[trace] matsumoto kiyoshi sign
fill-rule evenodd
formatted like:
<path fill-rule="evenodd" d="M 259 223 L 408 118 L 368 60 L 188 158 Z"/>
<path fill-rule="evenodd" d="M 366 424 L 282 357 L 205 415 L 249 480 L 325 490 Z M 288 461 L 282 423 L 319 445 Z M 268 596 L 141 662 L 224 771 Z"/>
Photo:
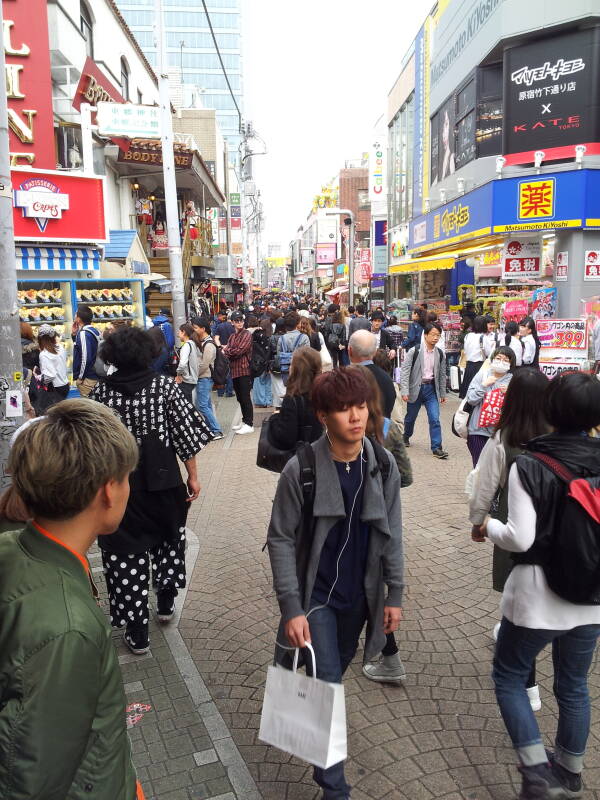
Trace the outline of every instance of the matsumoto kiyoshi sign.
<path fill-rule="evenodd" d="M 596 150 L 592 145 L 600 142 L 600 122 L 599 117 L 600 89 L 595 78 L 599 68 L 599 49 L 596 44 L 594 28 L 553 37 L 505 50 L 504 61 L 504 112 L 503 149 L 508 164 L 529 163 L 534 161 L 534 151 L 543 150 L 545 161 L 574 157 L 574 145 L 585 144 L 590 155 Z"/>

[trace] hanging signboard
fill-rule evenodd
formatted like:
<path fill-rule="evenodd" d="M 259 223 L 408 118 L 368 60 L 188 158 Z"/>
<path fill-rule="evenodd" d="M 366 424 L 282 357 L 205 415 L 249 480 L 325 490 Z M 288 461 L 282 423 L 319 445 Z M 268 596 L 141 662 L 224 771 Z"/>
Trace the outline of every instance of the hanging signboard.
<path fill-rule="evenodd" d="M 518 322 L 529 314 L 529 304 L 527 299 L 520 299 L 518 300 L 510 300 L 505 303 L 503 309 L 503 315 L 505 320 L 508 321 L 512 320 Z"/>
<path fill-rule="evenodd" d="M 537 320 L 550 318 L 554 317 L 557 308 L 558 292 L 556 288 L 538 288 L 533 293 L 532 311 L 531 315 L 533 319 Z"/>
<path fill-rule="evenodd" d="M 97 102 L 97 119 L 98 131 L 101 136 L 110 137 L 114 136 L 131 138 L 149 138 L 160 139 L 160 126 L 159 107 L 153 106 L 126 104 L 111 102 Z"/>
<path fill-rule="evenodd" d="M 600 251 L 595 251 L 585 251 L 584 264 L 584 281 L 600 281 Z"/>
<path fill-rule="evenodd" d="M 502 264 L 503 276 L 504 279 L 512 279 L 524 277 L 528 278 L 540 276 L 542 263 L 541 243 L 539 237 L 525 239 L 509 239 L 506 243 L 503 250 Z"/>
<path fill-rule="evenodd" d="M 131 141 L 131 145 L 127 152 L 120 151 L 118 157 L 118 161 L 122 163 L 147 164 L 161 166 L 163 162 L 161 141 L 156 139 L 140 138 Z M 193 161 L 193 153 L 180 143 L 174 141 L 174 159 L 176 168 L 191 168 Z"/>
<path fill-rule="evenodd" d="M 569 256 L 568 251 L 562 251 L 557 253 L 555 271 L 555 281 L 560 282 L 568 281 L 568 262 Z"/>
<path fill-rule="evenodd" d="M 572 351 L 576 355 L 581 356 L 587 352 L 588 346 L 588 333 L 586 321 L 582 319 L 542 319 L 537 321 L 537 330 L 542 349 L 556 349 Z"/>
<path fill-rule="evenodd" d="M 560 375 L 564 372 L 580 371 L 582 366 L 580 362 L 552 361 L 540 362 L 539 369 L 547 378 L 551 379 Z"/>

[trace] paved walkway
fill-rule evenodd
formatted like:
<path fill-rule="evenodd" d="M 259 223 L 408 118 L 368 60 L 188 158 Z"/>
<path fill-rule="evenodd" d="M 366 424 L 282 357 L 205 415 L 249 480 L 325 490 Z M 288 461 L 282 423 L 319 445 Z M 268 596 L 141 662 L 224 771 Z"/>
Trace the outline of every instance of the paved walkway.
<path fill-rule="evenodd" d="M 160 629 L 153 627 L 151 656 L 137 658 L 120 649 L 129 701 L 153 706 L 131 730 L 136 758 L 147 795 L 165 800 L 197 798 L 216 800 L 311 800 L 319 797 L 307 765 L 259 742 L 257 737 L 266 668 L 271 661 L 278 617 L 267 554 L 262 552 L 277 477 L 255 467 L 258 427 L 264 414 L 257 415 L 257 432 L 252 436 L 226 438 L 209 446 L 199 458 L 203 491 L 187 522 L 193 531 L 187 560 L 196 562 L 179 621 Z M 511 800 L 518 795 L 518 777 L 511 748 L 495 703 L 489 674 L 492 654 L 491 630 L 498 617 L 498 596 L 490 589 L 491 547 L 471 543 L 462 491 L 470 463 L 465 443 L 448 433 L 444 443 L 451 456 L 445 463 L 433 459 L 426 443 L 426 421 L 422 411 L 410 451 L 415 475 L 415 485 L 402 491 L 408 588 L 398 644 L 409 675 L 403 687 L 376 685 L 362 677 L 360 651 L 345 680 L 349 729 L 348 779 L 354 785 L 353 800 L 492 800 Z M 595 665 L 590 687 L 595 709 L 587 760 L 585 798 L 600 800 L 600 669 Z M 543 704 L 539 718 L 544 733 L 550 734 L 556 723 L 556 706 L 551 694 L 551 666 L 547 656 L 538 664 Z M 237 407 L 234 400 L 223 400 L 218 413 L 227 431 Z M 453 400 L 445 411 L 444 431 L 448 431 Z"/>

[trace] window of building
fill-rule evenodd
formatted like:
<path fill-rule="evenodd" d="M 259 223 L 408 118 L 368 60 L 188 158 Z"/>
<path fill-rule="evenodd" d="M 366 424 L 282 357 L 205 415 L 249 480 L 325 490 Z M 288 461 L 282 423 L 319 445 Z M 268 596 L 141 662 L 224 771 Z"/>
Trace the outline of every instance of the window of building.
<path fill-rule="evenodd" d="M 456 99 L 456 148 L 455 163 L 456 169 L 460 168 L 471 161 L 476 157 L 475 128 L 476 85 L 474 74 L 458 91 Z"/>
<path fill-rule="evenodd" d="M 151 28 L 153 24 L 153 12 L 149 10 L 122 9 L 123 15 L 129 27 L 133 28 L 139 26 L 144 26 Z"/>
<path fill-rule="evenodd" d="M 388 179 L 391 190 L 389 201 L 389 213 L 390 227 L 394 227 L 409 220 L 412 214 L 413 174 L 414 124 L 414 92 L 398 113 L 390 126 L 389 137 Z"/>
<path fill-rule="evenodd" d="M 86 52 L 89 57 L 93 59 L 93 20 L 88 8 L 83 1 L 80 5 L 80 30 L 86 42 Z"/>
<path fill-rule="evenodd" d="M 369 193 L 368 189 L 362 189 L 357 191 L 358 205 L 358 210 L 366 210 L 370 209 L 370 204 Z"/>
<path fill-rule="evenodd" d="M 130 101 L 130 73 L 128 65 L 124 57 L 122 57 L 120 62 L 121 66 L 121 93 L 123 97 L 126 101 Z"/>
<path fill-rule="evenodd" d="M 477 157 L 493 156 L 502 153 L 503 105 L 502 91 L 503 75 L 502 63 L 480 68 L 478 78 L 477 116 L 475 133 L 477 152 Z"/>

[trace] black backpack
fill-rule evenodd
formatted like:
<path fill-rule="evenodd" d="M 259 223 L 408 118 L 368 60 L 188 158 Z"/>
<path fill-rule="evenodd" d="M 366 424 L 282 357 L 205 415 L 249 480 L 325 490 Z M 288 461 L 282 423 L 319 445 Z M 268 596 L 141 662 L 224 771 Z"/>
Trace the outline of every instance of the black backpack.
<path fill-rule="evenodd" d="M 215 359 L 210 368 L 211 377 L 215 386 L 224 386 L 230 373 L 230 367 L 229 360 L 223 352 L 222 348 L 215 343 L 211 337 L 207 337 L 202 344 L 202 350 L 203 352 L 207 343 L 211 343 L 216 349 Z"/>
<path fill-rule="evenodd" d="M 262 375 L 266 372 L 269 367 L 271 354 L 269 338 L 261 331 L 255 331 L 253 338 L 252 352 L 250 366 L 252 380 L 253 379 Z M 257 333 L 263 334 L 257 337 Z"/>
<path fill-rule="evenodd" d="M 339 346 L 344 344 L 345 335 L 345 327 L 340 323 L 333 323 L 330 331 L 327 337 L 327 347 L 334 350 L 339 348 Z"/>
<path fill-rule="evenodd" d="M 542 566 L 549 588 L 560 597 L 574 604 L 600 605 L 600 476 L 586 477 L 575 476 L 563 463 L 546 454 L 533 452 L 531 456 L 540 462 L 556 476 L 566 487 L 565 497 L 553 522 L 552 542 Z"/>

